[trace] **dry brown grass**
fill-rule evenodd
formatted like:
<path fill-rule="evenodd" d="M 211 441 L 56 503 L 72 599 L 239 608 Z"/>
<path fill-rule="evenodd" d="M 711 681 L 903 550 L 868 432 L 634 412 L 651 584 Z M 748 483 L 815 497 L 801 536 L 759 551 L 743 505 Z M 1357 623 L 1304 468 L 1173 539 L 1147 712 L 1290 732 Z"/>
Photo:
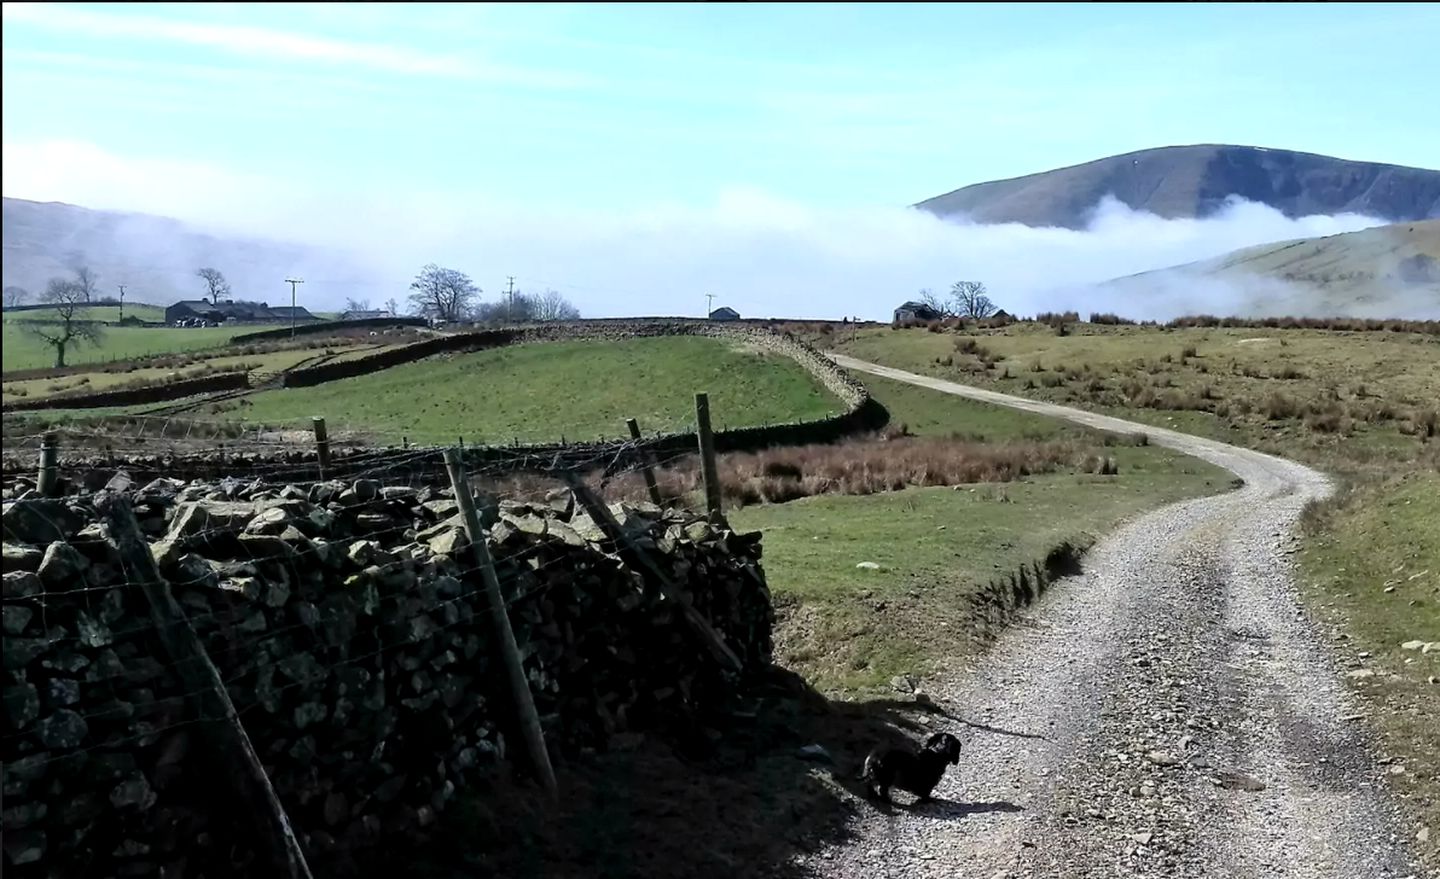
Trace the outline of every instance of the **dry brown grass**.
<path fill-rule="evenodd" d="M 779 503 L 822 494 L 867 495 L 910 488 L 1010 481 L 1034 474 L 1069 468 L 1109 476 L 1119 472 L 1115 458 L 1094 452 L 1073 441 L 1019 441 L 1000 444 L 953 438 L 904 436 L 893 431 L 838 444 L 801 446 L 718 456 L 717 469 L 724 501 L 733 508 L 762 503 Z M 697 457 L 691 455 L 654 471 L 661 498 L 666 504 L 690 501 L 703 489 Z M 624 473 L 601 487 L 599 475 L 592 475 L 588 481 L 610 498 L 639 502 L 650 499 L 643 477 L 638 470 Z M 559 484 L 545 478 L 511 476 L 485 486 L 498 495 L 523 499 L 538 498 Z"/>

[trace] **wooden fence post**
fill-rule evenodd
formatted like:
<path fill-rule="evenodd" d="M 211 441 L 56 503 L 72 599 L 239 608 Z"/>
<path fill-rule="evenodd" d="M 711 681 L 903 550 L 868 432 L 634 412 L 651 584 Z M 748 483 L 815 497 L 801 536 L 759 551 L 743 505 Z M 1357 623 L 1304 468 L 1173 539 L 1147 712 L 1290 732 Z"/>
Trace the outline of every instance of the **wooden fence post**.
<path fill-rule="evenodd" d="M 654 461 L 648 451 L 641 451 L 643 463 L 641 470 L 652 502 L 657 506 L 661 506 L 661 498 L 652 467 Z M 631 418 L 626 421 L 632 439 L 639 441 L 642 437 L 640 428 L 636 419 Z"/>
<path fill-rule="evenodd" d="M 330 469 L 330 459 L 328 437 L 325 419 L 317 416 L 312 418 L 312 425 L 316 444 L 320 479 L 325 480 Z"/>
<path fill-rule="evenodd" d="M 54 495 L 58 482 L 58 464 L 59 442 L 57 434 L 48 431 L 44 436 L 42 442 L 37 482 L 37 491 L 43 497 L 50 497 Z"/>
<path fill-rule="evenodd" d="M 245 811 L 255 818 L 258 847 L 275 875 L 289 879 L 311 879 L 312 875 L 288 817 L 241 722 L 218 671 L 164 579 L 160 575 L 150 549 L 142 535 L 129 501 L 119 494 L 104 493 L 97 497 L 96 507 L 106 518 L 111 537 L 116 543 L 128 584 L 139 584 L 149 603 L 151 621 L 200 717 L 214 722 L 200 725 L 212 744 L 215 759 L 224 767 L 235 793 L 247 803 Z"/>
<path fill-rule="evenodd" d="M 740 672 L 744 665 L 725 642 L 722 637 L 695 608 L 678 597 L 676 587 L 645 552 L 630 539 L 605 505 L 574 472 L 566 471 L 565 477 L 577 500 L 604 534 L 609 538 L 622 558 L 655 586 L 667 599 L 680 609 L 683 617 L 713 656 L 732 671 Z"/>
<path fill-rule="evenodd" d="M 531 691 L 523 669 L 523 663 L 511 626 L 499 582 L 468 484 L 459 449 L 445 449 L 444 458 L 467 536 L 482 574 L 490 623 L 490 632 L 502 659 L 519 725 L 525 742 L 532 767 L 548 794 L 553 798 L 557 791 L 556 781 Z"/>
<path fill-rule="evenodd" d="M 721 491 L 716 467 L 714 443 L 710 420 L 708 393 L 697 393 L 695 398 L 698 440 L 702 469 L 702 475 L 708 515 L 714 521 L 722 514 Z"/>

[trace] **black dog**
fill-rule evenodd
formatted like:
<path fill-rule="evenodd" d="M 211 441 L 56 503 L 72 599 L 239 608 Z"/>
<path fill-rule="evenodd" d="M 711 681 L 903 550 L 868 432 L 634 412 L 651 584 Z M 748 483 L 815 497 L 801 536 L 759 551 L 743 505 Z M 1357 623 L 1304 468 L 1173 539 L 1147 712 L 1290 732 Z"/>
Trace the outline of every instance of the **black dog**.
<path fill-rule="evenodd" d="M 866 758 L 860 780 L 865 781 L 867 797 L 877 795 L 886 802 L 890 802 L 890 787 L 898 787 L 917 796 L 920 802 L 929 801 L 931 792 L 944 773 L 946 764 L 958 765 L 960 742 L 950 733 L 936 733 L 930 737 L 919 751 L 915 753 L 900 749 L 874 750 Z"/>

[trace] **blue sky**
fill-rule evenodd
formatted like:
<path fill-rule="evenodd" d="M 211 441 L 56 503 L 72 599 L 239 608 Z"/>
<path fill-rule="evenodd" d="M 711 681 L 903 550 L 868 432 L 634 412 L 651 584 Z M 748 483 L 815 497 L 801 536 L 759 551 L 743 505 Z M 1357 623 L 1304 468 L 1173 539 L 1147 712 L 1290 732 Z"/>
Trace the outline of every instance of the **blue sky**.
<path fill-rule="evenodd" d="M 4 138 L 8 143 L 61 139 L 93 144 L 116 156 L 196 160 L 241 172 L 343 187 L 368 178 L 400 187 L 453 188 L 559 206 L 702 202 L 726 187 L 751 186 L 811 204 L 906 204 L 967 183 L 1034 172 L 1129 150 L 1174 143 L 1237 142 L 1415 165 L 1440 165 L 1440 114 L 1425 111 L 1424 84 L 1440 82 L 1440 9 L 1426 5 L 1045 6 L 919 5 L 422 5 L 62 5 L 14 8 L 7 3 L 3 41 Z"/>
<path fill-rule="evenodd" d="M 264 224 L 288 235 L 294 214 L 307 213 L 306 226 L 335 233 L 357 214 L 410 211 L 453 223 L 487 212 L 487 229 L 521 213 L 537 229 L 549 218 L 589 223 L 574 235 L 595 237 L 611 222 L 655 223 L 690 210 L 722 214 L 738 199 L 761 213 L 847 211 L 899 207 L 973 182 L 1025 174 L 1155 145 L 1219 142 L 1299 149 L 1357 159 L 1440 167 L 1440 119 L 1424 92 L 1440 79 L 1440 7 L 1428 4 L 734 5 L 245 5 L 5 4 L 3 36 L 4 193 L 155 212 L 233 225 Z"/>

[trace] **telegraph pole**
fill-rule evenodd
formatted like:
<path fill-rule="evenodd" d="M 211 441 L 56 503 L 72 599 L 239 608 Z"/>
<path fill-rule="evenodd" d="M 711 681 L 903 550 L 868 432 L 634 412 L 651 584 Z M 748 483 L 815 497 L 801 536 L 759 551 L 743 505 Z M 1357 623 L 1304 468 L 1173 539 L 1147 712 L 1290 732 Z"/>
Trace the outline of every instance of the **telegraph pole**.
<path fill-rule="evenodd" d="M 706 317 L 708 318 L 709 314 L 713 311 L 713 300 L 716 296 L 714 294 L 706 293 L 707 303 Z"/>
<path fill-rule="evenodd" d="M 117 285 L 119 290 L 120 297 L 119 298 L 120 305 L 119 306 L 119 320 L 123 321 L 124 315 L 123 309 L 124 305 L 124 297 L 126 285 Z"/>
<path fill-rule="evenodd" d="M 507 315 L 510 322 L 514 322 L 514 276 L 507 276 L 508 284 L 507 292 L 509 303 Z"/>
<path fill-rule="evenodd" d="M 294 279 L 288 278 L 284 281 L 290 284 L 292 288 L 291 330 L 291 338 L 293 339 L 295 334 L 296 306 L 296 286 L 300 283 L 304 283 L 303 279 Z"/>

